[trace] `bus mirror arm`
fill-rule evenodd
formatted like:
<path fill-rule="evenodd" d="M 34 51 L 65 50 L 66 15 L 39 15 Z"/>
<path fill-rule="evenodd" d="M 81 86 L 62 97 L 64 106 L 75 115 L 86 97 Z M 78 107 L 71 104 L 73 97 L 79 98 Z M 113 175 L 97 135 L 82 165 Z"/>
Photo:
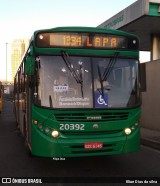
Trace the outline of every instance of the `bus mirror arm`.
<path fill-rule="evenodd" d="M 140 69 L 139 67 L 140 71 L 140 91 L 142 92 L 146 92 L 147 91 L 146 80 L 146 64 L 144 63 L 140 63 Z"/>

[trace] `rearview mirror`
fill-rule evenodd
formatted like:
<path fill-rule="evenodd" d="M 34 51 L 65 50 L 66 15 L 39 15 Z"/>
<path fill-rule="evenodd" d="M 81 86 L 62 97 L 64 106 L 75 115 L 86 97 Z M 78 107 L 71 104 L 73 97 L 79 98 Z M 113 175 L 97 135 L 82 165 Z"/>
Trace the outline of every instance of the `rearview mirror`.
<path fill-rule="evenodd" d="M 34 74 L 34 70 L 35 62 L 33 57 L 32 56 L 28 56 L 26 57 L 25 66 L 25 74 L 29 75 L 33 75 Z"/>
<path fill-rule="evenodd" d="M 140 88 L 141 92 L 146 92 L 146 88 L 147 90 L 146 85 L 146 64 L 144 63 L 140 63 Z"/>

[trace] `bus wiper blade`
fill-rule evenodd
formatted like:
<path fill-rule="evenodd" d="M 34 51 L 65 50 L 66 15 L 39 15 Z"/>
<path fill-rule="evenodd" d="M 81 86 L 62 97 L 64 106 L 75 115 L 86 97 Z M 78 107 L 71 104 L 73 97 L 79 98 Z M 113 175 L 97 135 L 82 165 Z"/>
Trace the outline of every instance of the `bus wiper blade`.
<path fill-rule="evenodd" d="M 49 96 L 49 100 L 50 108 L 53 108 L 52 98 L 50 94 Z"/>
<path fill-rule="evenodd" d="M 99 89 L 98 90 L 100 94 L 101 94 L 104 101 L 105 101 L 104 91 L 104 87 L 103 82 L 107 80 L 111 72 L 112 71 L 115 64 L 117 60 L 119 54 L 117 51 L 112 58 L 110 60 L 108 66 L 107 66 L 105 71 L 104 72 L 102 76 L 99 65 L 97 65 L 98 70 L 99 82 L 100 80 L 101 93 Z"/>
<path fill-rule="evenodd" d="M 100 94 L 102 94 L 103 99 L 104 97 L 104 89 L 102 77 L 100 69 L 99 64 L 97 66 L 98 70 L 98 74 L 100 83 L 101 90 Z M 99 90 L 98 89 L 98 91 L 99 91 Z"/>
<path fill-rule="evenodd" d="M 81 82 L 80 80 L 81 88 L 82 99 L 84 97 L 83 88 L 83 75 L 81 74 L 83 74 L 82 70 L 83 72 L 82 62 L 80 65 L 80 78 Z"/>
<path fill-rule="evenodd" d="M 106 69 L 103 74 L 102 81 L 102 82 L 107 80 L 111 72 L 112 71 L 115 64 L 119 55 L 119 54 L 117 51 L 112 58 L 111 58 L 107 67 L 106 68 Z"/>
<path fill-rule="evenodd" d="M 72 64 L 69 56 L 67 52 L 66 51 L 62 51 L 62 57 L 67 67 L 71 73 L 78 84 L 81 84 L 81 88 L 82 98 L 84 96 L 83 91 L 83 84 L 82 69 L 82 64 L 80 64 L 80 76 L 74 68 L 73 64 Z"/>
<path fill-rule="evenodd" d="M 70 60 L 68 53 L 66 51 L 62 51 L 62 57 L 67 67 L 73 76 L 77 83 L 81 83 L 81 80 L 78 74 L 74 68 L 74 67 Z"/>
<path fill-rule="evenodd" d="M 103 79 L 102 79 L 101 71 L 100 70 L 99 64 L 97 65 L 97 68 L 98 68 L 98 76 L 99 76 L 100 86 L 101 87 L 100 90 L 99 89 L 97 89 L 101 96 L 102 96 L 103 99 L 106 104 L 105 95 L 104 95 L 104 85 L 103 85 Z M 101 90 L 101 91 L 100 90 Z M 107 105 L 107 104 L 106 105 Z"/>

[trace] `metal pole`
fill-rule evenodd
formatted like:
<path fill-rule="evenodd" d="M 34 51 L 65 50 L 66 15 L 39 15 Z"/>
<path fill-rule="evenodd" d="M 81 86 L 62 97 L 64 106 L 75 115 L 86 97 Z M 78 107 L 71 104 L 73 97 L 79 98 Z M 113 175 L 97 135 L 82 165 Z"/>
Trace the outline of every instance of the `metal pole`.
<path fill-rule="evenodd" d="M 153 35 L 152 36 L 152 53 L 151 51 L 152 55 L 151 54 L 152 59 L 150 60 L 155 60 L 160 59 L 160 51 L 159 53 L 160 49 L 160 36 L 157 34 Z"/>

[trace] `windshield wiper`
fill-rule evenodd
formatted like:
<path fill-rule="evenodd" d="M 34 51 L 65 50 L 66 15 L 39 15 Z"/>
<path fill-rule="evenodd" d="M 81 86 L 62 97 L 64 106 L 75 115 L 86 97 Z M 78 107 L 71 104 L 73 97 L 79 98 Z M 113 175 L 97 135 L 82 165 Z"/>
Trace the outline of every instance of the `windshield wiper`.
<path fill-rule="evenodd" d="M 98 88 L 98 90 L 100 93 L 101 94 L 102 94 L 103 99 L 104 97 L 104 90 L 103 81 L 100 69 L 99 64 L 97 65 L 98 71 L 98 75 L 100 83 L 101 91 L 101 93 Z"/>
<path fill-rule="evenodd" d="M 117 51 L 112 58 L 111 58 L 107 67 L 106 68 L 106 69 L 103 74 L 102 81 L 102 82 L 107 80 L 111 72 L 112 71 L 115 64 L 119 55 L 119 54 Z"/>
<path fill-rule="evenodd" d="M 83 88 L 83 69 L 82 62 L 80 62 L 79 66 L 80 64 L 80 78 L 81 82 L 80 80 L 81 87 L 81 89 L 82 99 L 84 97 Z"/>
<path fill-rule="evenodd" d="M 106 82 L 110 74 L 113 69 L 118 57 L 119 53 L 117 51 L 111 59 L 110 59 L 109 63 L 104 72 L 102 76 L 100 69 L 99 64 L 97 65 L 98 71 L 98 73 L 100 84 L 101 93 L 99 89 L 98 88 L 98 92 L 102 95 L 102 97 L 105 102 L 104 91 L 104 87 L 103 83 L 105 80 Z"/>
<path fill-rule="evenodd" d="M 53 108 L 52 98 L 50 94 L 49 96 L 49 100 L 50 108 Z"/>
<path fill-rule="evenodd" d="M 66 51 L 62 51 L 62 57 L 67 67 L 73 76 L 77 83 L 81 85 L 81 89 L 82 97 L 84 96 L 83 89 L 83 83 L 82 70 L 83 68 L 81 63 L 80 65 L 80 74 L 78 74 L 76 70 L 74 68 L 73 63 L 72 65 L 71 60 L 67 52 Z"/>
<path fill-rule="evenodd" d="M 73 64 L 72 64 L 69 56 L 67 52 L 66 51 L 62 51 L 62 57 L 67 67 L 75 79 L 77 83 L 81 83 L 81 81 L 79 75 L 74 68 Z"/>

